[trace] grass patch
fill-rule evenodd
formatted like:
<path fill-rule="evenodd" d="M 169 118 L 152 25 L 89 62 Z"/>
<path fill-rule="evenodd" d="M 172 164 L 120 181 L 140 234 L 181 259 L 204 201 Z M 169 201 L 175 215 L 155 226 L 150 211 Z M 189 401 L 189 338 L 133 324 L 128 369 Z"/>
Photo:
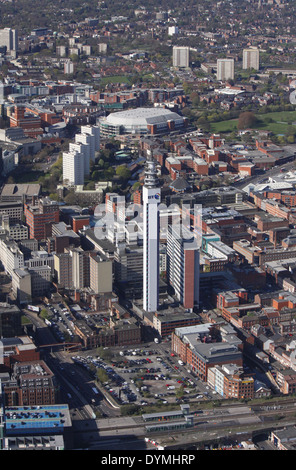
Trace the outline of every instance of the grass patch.
<path fill-rule="evenodd" d="M 114 76 L 102 77 L 101 82 L 101 84 L 106 85 L 104 84 L 115 83 L 122 83 L 131 84 L 130 80 L 129 78 L 125 76 L 120 76 Z"/>
<path fill-rule="evenodd" d="M 30 324 L 32 324 L 31 320 L 27 317 L 27 316 L 23 315 L 21 317 L 21 322 L 22 326 Z"/>
<path fill-rule="evenodd" d="M 237 128 L 238 120 L 236 119 L 232 120 L 230 120 L 217 122 L 215 123 L 211 123 L 211 131 L 215 133 L 229 133 L 237 130 Z"/>
<path fill-rule="evenodd" d="M 253 127 L 253 129 L 264 130 L 269 131 L 276 135 L 282 134 L 287 136 L 288 129 L 296 120 L 296 111 L 284 111 L 282 112 L 278 112 L 262 114 L 256 114 L 258 121 Z M 229 133 L 237 130 L 238 118 L 233 120 L 224 121 L 213 123 L 211 123 L 211 131 L 215 133 Z"/>

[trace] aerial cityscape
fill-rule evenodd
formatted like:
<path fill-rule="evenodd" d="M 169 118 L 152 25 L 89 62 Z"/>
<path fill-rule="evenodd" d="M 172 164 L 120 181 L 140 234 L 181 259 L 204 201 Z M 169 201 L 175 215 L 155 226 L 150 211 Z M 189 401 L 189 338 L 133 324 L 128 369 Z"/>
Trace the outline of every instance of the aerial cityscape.
<path fill-rule="evenodd" d="M 198 450 L 296 450 L 296 0 L 211 0 L 159 1 L 77 0 L 0 0 L 0 446 L 0 450 L 93 450 L 108 455 L 99 463 L 108 465 L 197 464 Z M 118 452 L 130 457 L 116 457 Z"/>

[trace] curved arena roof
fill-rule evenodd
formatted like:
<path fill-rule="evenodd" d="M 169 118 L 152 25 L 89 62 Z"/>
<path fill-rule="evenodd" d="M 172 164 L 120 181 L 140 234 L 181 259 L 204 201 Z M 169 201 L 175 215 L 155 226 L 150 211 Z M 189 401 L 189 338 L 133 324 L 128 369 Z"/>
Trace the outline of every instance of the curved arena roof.
<path fill-rule="evenodd" d="M 123 126 L 146 126 L 149 124 L 158 124 L 165 123 L 172 120 L 179 121 L 185 119 L 176 113 L 164 108 L 138 108 L 136 109 L 123 111 L 112 113 L 106 118 L 106 122 L 111 125 L 116 126 L 122 125 Z"/>

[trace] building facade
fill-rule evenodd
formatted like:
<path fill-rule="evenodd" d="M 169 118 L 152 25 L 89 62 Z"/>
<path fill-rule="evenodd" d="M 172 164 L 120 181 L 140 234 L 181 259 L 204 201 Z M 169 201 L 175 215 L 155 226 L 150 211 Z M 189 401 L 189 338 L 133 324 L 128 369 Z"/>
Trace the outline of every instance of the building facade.
<path fill-rule="evenodd" d="M 253 69 L 257 71 L 258 71 L 260 66 L 259 61 L 259 49 L 255 48 L 249 48 L 243 50 L 243 69 Z"/>
<path fill-rule="evenodd" d="M 217 80 L 222 81 L 233 80 L 234 78 L 234 59 L 218 59 L 217 62 Z"/>
<path fill-rule="evenodd" d="M 169 226 L 167 241 L 167 273 L 168 281 L 175 290 L 175 294 L 183 306 L 187 309 L 192 309 L 199 304 L 199 252 L 197 242 L 191 233 L 186 228 L 181 235 L 178 233 L 178 229 L 173 226 Z"/>
<path fill-rule="evenodd" d="M 46 225 L 52 223 L 59 223 L 59 206 L 57 202 L 51 200 L 47 197 L 38 200 L 37 204 L 25 204 L 25 210 L 24 212 L 26 220 L 26 224 L 28 225 L 31 239 L 43 240 L 47 238 L 46 235 Z"/>
<path fill-rule="evenodd" d="M 173 46 L 173 65 L 174 67 L 187 68 L 189 67 L 189 63 L 190 49 L 189 47 Z"/>

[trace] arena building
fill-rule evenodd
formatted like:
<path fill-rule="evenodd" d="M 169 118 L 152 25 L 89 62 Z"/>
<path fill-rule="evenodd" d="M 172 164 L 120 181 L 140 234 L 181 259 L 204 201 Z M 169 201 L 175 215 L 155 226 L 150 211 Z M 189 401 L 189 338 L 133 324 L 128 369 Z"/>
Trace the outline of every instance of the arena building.
<path fill-rule="evenodd" d="M 101 137 L 108 137 L 125 134 L 136 135 L 143 135 L 148 134 L 152 135 L 169 133 L 178 130 L 183 129 L 187 126 L 188 120 L 182 116 L 165 108 L 139 108 L 135 109 L 112 113 L 105 117 L 104 117 L 99 120 L 100 132 Z"/>

